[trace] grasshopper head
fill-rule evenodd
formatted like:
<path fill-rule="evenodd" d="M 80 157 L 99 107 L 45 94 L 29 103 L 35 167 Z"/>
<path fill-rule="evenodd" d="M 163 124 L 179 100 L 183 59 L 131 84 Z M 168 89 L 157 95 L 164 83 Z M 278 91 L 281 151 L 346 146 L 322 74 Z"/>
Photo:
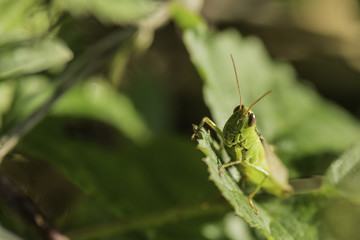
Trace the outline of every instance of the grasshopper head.
<path fill-rule="evenodd" d="M 245 139 L 254 132 L 256 121 L 255 114 L 250 110 L 254 105 L 271 92 L 270 90 L 264 94 L 254 102 L 250 105 L 249 109 L 242 104 L 242 99 L 236 68 L 234 60 L 232 55 L 230 55 L 232 60 L 233 65 L 237 84 L 240 100 L 240 105 L 235 108 L 231 116 L 226 123 L 223 130 L 223 136 L 224 144 L 229 147 L 234 146 L 239 143 Z"/>
<path fill-rule="evenodd" d="M 224 144 L 230 147 L 234 146 L 249 136 L 254 129 L 256 124 L 255 114 L 243 105 L 235 107 L 233 113 L 226 123 L 223 130 L 223 134 Z"/>

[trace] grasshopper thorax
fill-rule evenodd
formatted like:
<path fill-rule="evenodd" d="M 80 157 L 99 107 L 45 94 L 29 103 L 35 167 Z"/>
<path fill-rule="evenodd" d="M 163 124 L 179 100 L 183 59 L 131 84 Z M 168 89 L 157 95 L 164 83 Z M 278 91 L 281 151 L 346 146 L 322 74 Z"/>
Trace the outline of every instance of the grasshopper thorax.
<path fill-rule="evenodd" d="M 233 113 L 225 124 L 224 126 L 223 133 L 224 144 L 229 147 L 231 147 L 241 143 L 241 141 L 247 138 L 254 130 L 256 122 L 255 114 L 243 105 L 235 107 Z"/>

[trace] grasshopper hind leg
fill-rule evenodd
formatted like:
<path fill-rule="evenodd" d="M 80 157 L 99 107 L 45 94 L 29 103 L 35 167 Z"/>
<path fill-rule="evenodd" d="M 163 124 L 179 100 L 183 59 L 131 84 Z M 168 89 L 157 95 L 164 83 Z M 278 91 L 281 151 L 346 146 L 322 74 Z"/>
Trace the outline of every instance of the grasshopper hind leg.
<path fill-rule="evenodd" d="M 254 209 L 256 215 L 258 214 L 258 210 L 257 209 L 254 205 L 252 201 L 253 198 L 256 194 L 261 188 L 265 182 L 268 177 L 268 176 L 269 175 L 264 173 L 265 176 L 264 177 L 262 181 L 260 182 L 249 196 L 248 199 L 249 204 L 252 209 Z"/>

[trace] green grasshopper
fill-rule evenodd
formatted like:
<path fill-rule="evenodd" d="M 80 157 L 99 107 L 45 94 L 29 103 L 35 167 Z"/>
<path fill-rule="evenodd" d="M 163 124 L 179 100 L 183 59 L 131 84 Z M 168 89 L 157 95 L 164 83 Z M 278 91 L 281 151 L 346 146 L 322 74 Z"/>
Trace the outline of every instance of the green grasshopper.
<path fill-rule="evenodd" d="M 246 180 L 256 185 L 255 188 L 249 196 L 248 200 L 250 207 L 254 209 L 257 215 L 258 211 L 253 204 L 252 200 L 256 193 L 262 188 L 269 193 L 278 196 L 284 196 L 294 192 L 288 181 L 288 171 L 287 169 L 273 151 L 272 147 L 268 145 L 264 138 L 260 134 L 256 128 L 256 120 L 255 115 L 250 109 L 272 91 L 269 91 L 264 94 L 253 103 L 248 108 L 242 105 L 240 88 L 234 60 L 231 54 L 240 100 L 240 105 L 234 108 L 233 113 L 224 125 L 222 132 L 210 118 L 204 117 L 198 126 L 194 125 L 194 133 L 192 139 L 196 137 L 203 127 L 205 123 L 211 127 L 221 138 L 225 149 L 231 159 L 231 161 L 220 166 L 219 171 L 220 177 L 222 174 L 222 170 L 233 165 L 237 166 L 241 176 L 241 181 Z"/>

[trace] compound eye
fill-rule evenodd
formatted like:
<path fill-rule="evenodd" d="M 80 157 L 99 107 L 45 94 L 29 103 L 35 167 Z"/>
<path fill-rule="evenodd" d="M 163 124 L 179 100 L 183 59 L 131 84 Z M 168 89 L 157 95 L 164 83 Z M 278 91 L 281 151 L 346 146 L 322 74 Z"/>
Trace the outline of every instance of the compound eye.
<path fill-rule="evenodd" d="M 240 109 L 240 105 L 239 105 L 235 107 L 233 111 L 233 113 L 234 113 Z"/>
<path fill-rule="evenodd" d="M 250 113 L 248 122 L 248 126 L 251 127 L 255 125 L 256 121 L 255 114 L 251 113 Z"/>

